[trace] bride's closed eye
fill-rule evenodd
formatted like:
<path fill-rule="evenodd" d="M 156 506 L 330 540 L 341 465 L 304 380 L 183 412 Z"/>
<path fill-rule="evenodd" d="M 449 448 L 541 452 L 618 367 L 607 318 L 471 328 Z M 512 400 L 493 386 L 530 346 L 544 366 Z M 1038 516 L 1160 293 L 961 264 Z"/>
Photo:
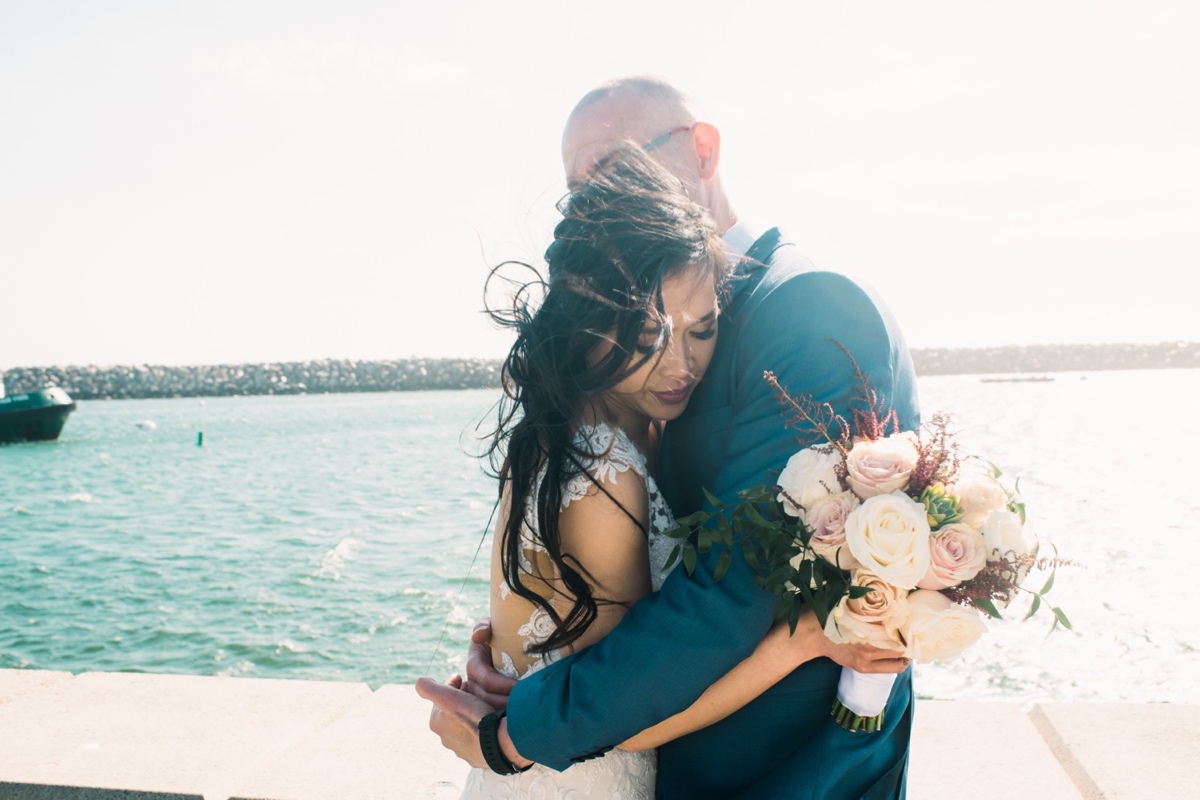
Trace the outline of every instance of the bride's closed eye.
<path fill-rule="evenodd" d="M 662 336 L 662 331 L 661 327 L 657 327 L 650 329 L 643 329 L 640 335 L 636 348 L 639 353 L 643 355 L 649 355 L 659 350 L 664 340 Z"/>

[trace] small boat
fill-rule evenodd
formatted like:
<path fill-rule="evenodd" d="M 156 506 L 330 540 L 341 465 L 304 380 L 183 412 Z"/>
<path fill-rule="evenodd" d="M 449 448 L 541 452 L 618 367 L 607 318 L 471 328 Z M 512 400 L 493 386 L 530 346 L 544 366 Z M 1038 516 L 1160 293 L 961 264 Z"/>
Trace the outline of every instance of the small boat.
<path fill-rule="evenodd" d="M 62 388 L 48 387 L 31 392 L 7 397 L 0 382 L 0 444 L 27 441 L 37 441 L 57 439 L 70 413 L 76 409 L 76 404 Z"/>

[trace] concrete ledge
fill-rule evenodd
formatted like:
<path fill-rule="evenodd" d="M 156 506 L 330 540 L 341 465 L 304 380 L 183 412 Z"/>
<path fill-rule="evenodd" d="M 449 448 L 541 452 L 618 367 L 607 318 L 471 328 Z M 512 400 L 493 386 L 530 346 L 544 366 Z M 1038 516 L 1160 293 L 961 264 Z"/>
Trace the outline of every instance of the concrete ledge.
<path fill-rule="evenodd" d="M 1041 704 L 1032 708 L 1030 718 L 1065 771 L 1087 799 L 1126 800 L 1154 797 L 1181 796 L 1181 790 L 1190 795 L 1200 790 L 1200 720 L 1196 706 L 1162 704 L 1148 705 L 1117 704 Z"/>
<path fill-rule="evenodd" d="M 371 693 L 365 684 L 272 680 L 245 680 L 192 676 L 133 674 L 85 673 L 70 680 L 49 682 L 41 692 L 30 691 L 0 707 L 0 781 L 34 784 L 225 796 L 235 791 L 237 778 L 281 754 L 306 733 L 332 720 L 354 701 Z"/>
<path fill-rule="evenodd" d="M 909 796 L 915 800 L 960 798 L 1008 800 L 1042 798 L 1078 800 L 1082 797 L 1029 718 L 1017 704 L 974 702 L 918 701 L 909 770 Z"/>
<path fill-rule="evenodd" d="M 4 800 L 204 800 L 200 795 L 104 789 L 0 782 L 0 797 Z"/>
<path fill-rule="evenodd" d="M 386 685 L 361 700 L 328 725 L 313 731 L 239 782 L 237 789 L 250 795 L 293 800 L 323 800 L 329 798 L 459 798 L 469 768 L 443 748 L 427 727 L 430 704 L 418 697 L 411 685 Z"/>
<path fill-rule="evenodd" d="M 427 727 L 429 707 L 409 685 L 385 685 L 373 693 L 365 684 L 164 675 L 0 670 L 0 800 L 379 800 L 458 797 L 468 769 L 443 748 Z M 971 800 L 1136 798 L 1178 795 L 1200 785 L 1195 753 L 1200 751 L 1200 707 L 1170 705 L 1042 704 L 1027 713 L 1011 703 L 918 701 L 908 793 L 915 800 Z"/>

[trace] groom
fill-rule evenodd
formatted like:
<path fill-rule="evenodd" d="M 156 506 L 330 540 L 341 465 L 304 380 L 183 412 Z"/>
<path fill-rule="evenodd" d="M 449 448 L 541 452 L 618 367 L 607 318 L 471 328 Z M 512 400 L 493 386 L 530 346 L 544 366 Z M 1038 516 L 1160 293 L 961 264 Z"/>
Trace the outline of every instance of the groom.
<path fill-rule="evenodd" d="M 626 138 L 640 144 L 682 181 L 690 197 L 708 209 L 732 253 L 745 255 L 732 283 L 712 363 L 682 417 L 667 426 L 660 453 L 661 487 L 674 512 L 681 517 L 703 508 L 706 487 L 723 501 L 736 501 L 736 491 L 757 484 L 771 485 L 798 445 L 762 372 L 772 370 L 792 395 L 809 394 L 848 418 L 855 386 L 852 363 L 840 346 L 844 346 L 908 430 L 917 427 L 918 410 L 912 361 L 894 319 L 870 290 L 841 275 L 816 270 L 778 229 L 760 230 L 736 214 L 718 176 L 720 141 L 718 129 L 699 119 L 689 98 L 678 87 L 653 77 L 629 77 L 608 82 L 586 95 L 572 112 L 563 135 L 563 158 L 569 184 L 578 183 L 601 158 Z M 750 654 L 771 625 L 774 596 L 763 591 L 735 548 L 733 565 L 719 581 L 712 579 L 719 548 L 714 548 L 691 576 L 676 569 L 660 591 L 637 603 L 610 634 L 596 644 L 528 676 L 514 685 L 496 736 L 506 759 L 519 767 L 535 761 L 559 770 L 592 757 L 689 706 L 704 690 Z M 829 658 L 814 658 L 731 717 L 659 748 L 658 797 L 674 798 L 903 798 L 913 704 L 911 669 L 898 675 L 879 733 L 852 733 L 839 727 L 830 716 L 842 663 L 859 667 L 852 655 L 819 635 L 812 638 Z M 453 680 L 446 686 L 422 678 L 417 691 L 435 703 L 430 725 L 449 748 L 481 767 L 479 720 L 492 709 Z M 477 689 L 508 685 L 482 664 L 477 643 L 467 672 Z M 806 616 L 809 635 L 816 623 Z"/>

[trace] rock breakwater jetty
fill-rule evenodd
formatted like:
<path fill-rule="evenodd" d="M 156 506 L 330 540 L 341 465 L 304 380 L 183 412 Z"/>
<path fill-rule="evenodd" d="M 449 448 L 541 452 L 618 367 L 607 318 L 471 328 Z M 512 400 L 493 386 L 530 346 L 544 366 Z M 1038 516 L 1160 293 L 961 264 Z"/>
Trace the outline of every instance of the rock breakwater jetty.
<path fill-rule="evenodd" d="M 1200 368 L 1200 342 L 1175 342 L 1152 344 L 1103 344 L 1011 346 L 959 349 L 913 349 L 914 367 L 918 375 L 1044 373 L 1086 371 L 1189 368 Z"/>
<path fill-rule="evenodd" d="M 102 366 L 36 367 L 9 369 L 3 375 L 9 394 L 33 390 L 46 385 L 59 385 L 76 400 L 308 394 L 421 390 L 456 390 L 497 387 L 500 381 L 500 362 L 486 359 L 413 359 L 381 361 L 327 360 L 297 362 L 227 365 L 165 366 Z"/>
<path fill-rule="evenodd" d="M 240 365 L 19 367 L 7 370 L 3 376 L 9 395 L 35 390 L 51 384 L 62 387 L 76 400 L 297 394 L 498 388 L 502 364 L 496 359 L 425 359 L 415 358 L 383 361 L 325 360 Z M 918 375 L 978 374 L 983 375 L 1039 375 L 1057 372 L 1175 368 L 1200 368 L 1200 341 L 1154 344 L 1058 345 L 1013 346 L 961 349 L 914 349 L 913 356 Z"/>

